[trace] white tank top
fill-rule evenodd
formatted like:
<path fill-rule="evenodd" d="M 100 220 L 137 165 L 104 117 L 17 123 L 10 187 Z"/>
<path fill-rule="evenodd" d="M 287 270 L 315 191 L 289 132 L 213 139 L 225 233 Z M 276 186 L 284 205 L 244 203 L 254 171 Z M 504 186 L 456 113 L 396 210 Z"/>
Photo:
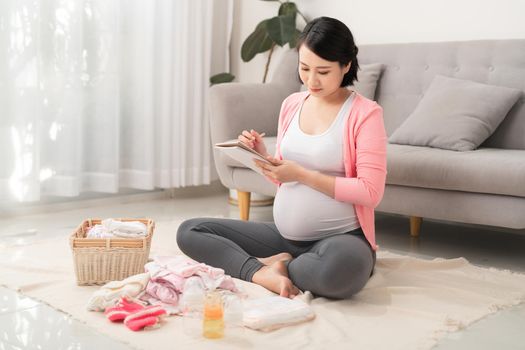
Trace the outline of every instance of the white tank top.
<path fill-rule="evenodd" d="M 316 240 L 350 231 L 360 227 L 353 203 L 340 202 L 320 192 L 298 182 L 282 183 L 278 190 L 274 201 L 273 214 L 275 223 L 282 236 L 288 239 L 301 241 Z M 352 93 L 344 103 L 335 119 L 327 130 L 321 134 L 311 135 L 304 133 L 300 128 L 299 121 L 302 105 L 294 116 L 281 142 L 281 152 L 284 159 L 292 160 L 304 167 L 311 170 L 316 170 L 325 174 L 335 176 L 345 176 L 343 149 L 343 139 L 344 125 L 350 109 L 354 95 Z"/>

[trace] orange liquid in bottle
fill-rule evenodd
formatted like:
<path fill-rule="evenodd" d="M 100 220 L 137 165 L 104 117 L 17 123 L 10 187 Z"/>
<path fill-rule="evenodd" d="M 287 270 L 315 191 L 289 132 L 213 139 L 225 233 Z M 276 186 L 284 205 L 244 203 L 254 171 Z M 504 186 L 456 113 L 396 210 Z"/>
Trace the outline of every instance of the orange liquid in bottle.
<path fill-rule="evenodd" d="M 213 339 L 222 338 L 224 335 L 224 314 L 222 300 L 220 294 L 212 292 L 207 294 L 205 299 L 203 321 L 203 337 Z"/>

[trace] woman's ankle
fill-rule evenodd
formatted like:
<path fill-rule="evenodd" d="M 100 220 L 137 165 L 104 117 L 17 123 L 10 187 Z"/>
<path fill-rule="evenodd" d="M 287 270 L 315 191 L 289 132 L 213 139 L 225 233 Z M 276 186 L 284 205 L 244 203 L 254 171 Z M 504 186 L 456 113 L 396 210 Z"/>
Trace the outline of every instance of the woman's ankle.
<path fill-rule="evenodd" d="M 266 265 L 264 265 L 252 275 L 251 282 L 254 283 L 261 285 L 261 283 L 266 275 L 270 267 Z"/>
<path fill-rule="evenodd" d="M 255 273 L 252 278 L 252 282 L 258 284 L 267 289 L 284 297 L 291 297 L 297 295 L 299 292 L 298 288 L 294 286 L 288 275 L 287 267 L 283 261 L 278 261 L 270 266 L 264 266 Z"/>
<path fill-rule="evenodd" d="M 291 254 L 286 252 L 282 252 L 282 253 L 275 254 L 275 255 L 263 258 L 256 258 L 262 263 L 268 266 L 273 264 L 278 261 L 285 261 L 290 260 L 293 258 Z"/>

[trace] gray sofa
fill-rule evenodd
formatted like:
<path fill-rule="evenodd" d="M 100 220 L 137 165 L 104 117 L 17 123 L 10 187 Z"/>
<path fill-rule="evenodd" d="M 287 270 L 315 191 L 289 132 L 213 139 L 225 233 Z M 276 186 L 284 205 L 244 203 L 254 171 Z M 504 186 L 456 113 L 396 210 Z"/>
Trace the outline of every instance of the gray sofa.
<path fill-rule="evenodd" d="M 405 215 L 411 218 L 411 235 L 418 236 L 422 218 L 505 227 L 519 229 L 525 228 L 525 97 L 522 95 L 495 132 L 477 150 L 460 152 L 434 148 L 389 144 L 387 154 L 388 172 L 385 193 L 377 211 Z M 525 92 L 525 40 L 487 40 L 482 41 L 394 44 L 360 46 L 359 58 L 360 64 L 381 63 L 385 65 L 375 93 L 375 100 L 383 107 L 386 130 L 389 136 L 415 108 L 435 75 L 441 75 L 519 89 Z M 273 151 L 280 105 L 286 96 L 301 89 L 296 74 L 297 54 L 292 49 L 284 55 L 270 83 L 264 84 L 221 84 L 210 89 L 210 108 L 211 137 L 213 143 L 236 138 L 240 130 L 252 128 L 266 132 L 269 148 Z M 223 186 L 238 190 L 242 219 L 248 219 L 250 191 L 273 196 L 277 188 L 261 176 L 215 151 L 215 164 Z"/>

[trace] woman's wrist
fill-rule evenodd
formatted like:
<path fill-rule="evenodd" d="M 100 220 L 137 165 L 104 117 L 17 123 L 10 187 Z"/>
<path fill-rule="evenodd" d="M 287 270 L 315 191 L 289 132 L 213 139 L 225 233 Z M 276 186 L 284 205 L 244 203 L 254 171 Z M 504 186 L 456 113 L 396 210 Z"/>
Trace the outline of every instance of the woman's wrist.
<path fill-rule="evenodd" d="M 265 157 L 271 156 L 272 155 L 268 153 L 266 149 L 262 150 L 253 149 L 255 150 L 259 153 Z"/>
<path fill-rule="evenodd" d="M 297 181 L 303 184 L 321 192 L 333 198 L 335 194 L 335 177 L 333 176 L 323 174 L 318 171 L 302 168 L 299 173 Z"/>
<path fill-rule="evenodd" d="M 298 175 L 297 181 L 305 185 L 309 185 L 311 184 L 312 176 L 314 175 L 314 171 L 301 167 Z"/>

